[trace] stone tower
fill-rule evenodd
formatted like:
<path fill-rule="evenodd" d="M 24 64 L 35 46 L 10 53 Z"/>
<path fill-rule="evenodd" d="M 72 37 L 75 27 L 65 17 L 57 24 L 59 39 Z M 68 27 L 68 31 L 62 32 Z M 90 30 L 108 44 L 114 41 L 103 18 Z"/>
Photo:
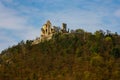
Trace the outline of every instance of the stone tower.
<path fill-rule="evenodd" d="M 62 23 L 62 27 L 61 32 L 64 33 L 68 33 L 67 28 L 67 24 L 66 23 Z"/>
<path fill-rule="evenodd" d="M 62 33 L 65 34 L 70 32 L 68 31 L 67 30 L 67 24 L 65 23 L 62 24 L 62 28 L 56 26 L 52 26 L 51 22 L 49 20 L 42 26 L 41 30 L 41 34 L 40 37 L 33 41 L 32 45 L 33 43 L 33 45 L 36 44 L 40 43 L 41 41 L 50 40 L 54 34 L 58 33 Z"/>
<path fill-rule="evenodd" d="M 52 26 L 52 25 L 50 21 L 48 20 L 46 23 L 46 25 L 45 23 L 41 29 L 41 40 L 46 40 L 49 39 L 47 40 L 51 39 L 52 35 L 52 29 L 53 31 Z"/>
<path fill-rule="evenodd" d="M 52 25 L 50 21 L 48 20 L 46 24 L 47 29 L 46 30 L 48 36 L 51 32 L 51 29 Z"/>
<path fill-rule="evenodd" d="M 66 23 L 62 23 L 62 28 L 65 32 L 66 31 L 67 25 Z"/>
<path fill-rule="evenodd" d="M 45 36 L 49 36 L 47 35 L 51 34 L 51 29 L 52 25 L 50 21 L 48 20 L 46 23 L 46 25 L 45 23 L 41 29 L 41 37 Z"/>

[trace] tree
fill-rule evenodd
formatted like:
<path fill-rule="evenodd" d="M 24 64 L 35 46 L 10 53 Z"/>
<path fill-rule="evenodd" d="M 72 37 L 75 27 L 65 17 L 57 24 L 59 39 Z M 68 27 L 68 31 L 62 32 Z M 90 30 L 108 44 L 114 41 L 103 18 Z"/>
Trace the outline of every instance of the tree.
<path fill-rule="evenodd" d="M 112 55 L 116 58 L 120 58 L 120 48 L 118 47 L 114 47 L 112 50 L 111 55 Z"/>
<path fill-rule="evenodd" d="M 84 30 L 82 29 L 76 29 L 76 31 L 74 32 L 80 33 L 84 33 Z"/>

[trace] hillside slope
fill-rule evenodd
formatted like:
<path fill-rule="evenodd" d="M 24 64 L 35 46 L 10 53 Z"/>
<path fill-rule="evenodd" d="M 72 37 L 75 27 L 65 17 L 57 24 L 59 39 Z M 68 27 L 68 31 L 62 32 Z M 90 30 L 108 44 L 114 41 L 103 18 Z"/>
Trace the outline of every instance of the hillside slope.
<path fill-rule="evenodd" d="M 77 29 L 75 33 L 63 34 L 57 33 L 59 34 L 55 34 L 51 40 L 42 42 L 36 45 L 31 45 L 32 41 L 27 40 L 26 42 L 22 41 L 16 45 L 3 51 L 0 55 L 0 80 L 120 80 L 120 36 L 116 34 L 105 33 L 102 31 L 97 31 L 93 34 L 80 29 Z"/>

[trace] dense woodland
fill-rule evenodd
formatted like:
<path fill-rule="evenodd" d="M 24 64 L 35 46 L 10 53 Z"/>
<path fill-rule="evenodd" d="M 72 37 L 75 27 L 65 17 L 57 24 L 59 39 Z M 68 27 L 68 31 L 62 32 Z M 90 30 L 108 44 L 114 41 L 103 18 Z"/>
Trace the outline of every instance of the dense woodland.
<path fill-rule="evenodd" d="M 67 34 L 56 33 L 51 40 L 42 42 L 38 44 L 35 45 L 31 45 L 32 41 L 31 40 L 23 41 L 1 52 L 0 57 L 0 80 L 120 80 L 120 36 L 116 33 L 112 33 L 108 30 L 105 32 L 101 30 L 99 30 L 94 33 L 87 32 L 81 29 L 77 29 L 71 33 Z"/>

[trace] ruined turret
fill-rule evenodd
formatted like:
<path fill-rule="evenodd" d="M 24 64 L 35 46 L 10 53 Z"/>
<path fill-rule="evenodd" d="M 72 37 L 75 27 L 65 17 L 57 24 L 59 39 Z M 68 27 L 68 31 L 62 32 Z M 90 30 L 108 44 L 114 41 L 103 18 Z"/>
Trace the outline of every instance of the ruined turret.
<path fill-rule="evenodd" d="M 66 23 L 62 23 L 62 29 L 66 31 L 67 25 Z"/>
<path fill-rule="evenodd" d="M 66 23 L 62 23 L 62 26 L 61 33 L 68 33 L 67 28 L 67 24 Z"/>
<path fill-rule="evenodd" d="M 51 22 L 49 20 L 42 26 L 41 31 L 40 35 L 41 33 L 40 38 L 38 38 L 32 42 L 34 43 L 32 44 L 37 44 L 42 41 L 46 40 L 50 40 L 52 38 L 53 34 L 61 32 L 62 33 L 68 33 L 70 31 L 67 31 L 67 24 L 65 23 L 62 24 L 62 28 L 56 26 L 52 26 Z"/>
<path fill-rule="evenodd" d="M 50 39 L 52 35 L 52 29 L 53 31 L 52 26 L 52 25 L 50 21 L 48 20 L 46 23 L 46 25 L 45 23 L 41 29 L 41 40 Z"/>

